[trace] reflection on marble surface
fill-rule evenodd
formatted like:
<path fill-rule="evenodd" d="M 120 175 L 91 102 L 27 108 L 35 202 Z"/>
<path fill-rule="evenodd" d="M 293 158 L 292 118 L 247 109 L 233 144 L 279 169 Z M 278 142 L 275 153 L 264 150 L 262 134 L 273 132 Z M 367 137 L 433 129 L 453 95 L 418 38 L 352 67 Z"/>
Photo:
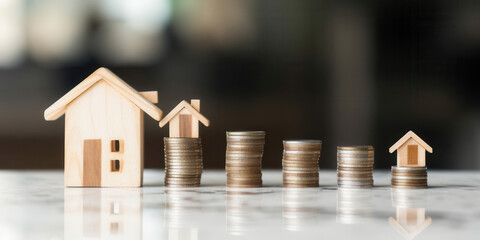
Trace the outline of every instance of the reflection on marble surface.
<path fill-rule="evenodd" d="M 195 188 L 181 189 L 174 189 L 170 188 L 165 191 L 166 202 L 165 200 L 165 218 L 168 235 L 168 240 L 195 240 L 199 239 L 199 227 L 202 220 L 201 211 L 201 196 L 199 191 Z"/>
<path fill-rule="evenodd" d="M 142 239 L 142 198 L 141 189 L 131 188 L 127 189 L 111 188 L 65 188 L 64 195 L 64 237 L 69 240 L 80 239 Z"/>
<path fill-rule="evenodd" d="M 261 210 L 261 201 L 262 193 L 261 189 L 228 189 L 226 199 L 226 229 L 229 234 L 234 235 L 245 235 L 246 233 L 254 231 L 256 226 L 262 222 L 259 219 L 258 214 Z"/>
<path fill-rule="evenodd" d="M 480 204 L 480 174 L 476 172 L 453 172 L 429 170 L 429 188 L 421 190 L 392 190 L 389 186 L 391 178 L 388 171 L 374 171 L 376 188 L 356 192 L 337 190 L 335 171 L 320 171 L 320 188 L 308 189 L 282 189 L 282 171 L 264 170 L 263 174 L 264 188 L 235 190 L 225 188 L 225 172 L 206 170 L 202 176 L 202 187 L 193 189 L 166 189 L 163 185 L 164 170 L 145 170 L 145 187 L 129 189 L 64 188 L 62 171 L 0 171 L 0 239 L 16 240 L 123 239 L 135 240 L 166 239 L 192 240 L 231 239 L 265 240 L 308 239 L 402 240 L 413 237 L 418 240 L 480 239 Z"/>
<path fill-rule="evenodd" d="M 427 205 L 426 201 L 427 197 L 427 190 L 421 189 L 392 189 L 392 204 L 396 209 L 396 218 L 390 217 L 389 220 L 390 224 L 406 239 L 410 240 L 415 238 L 432 223 L 431 217 L 425 217 L 426 211 L 425 209 Z"/>
<path fill-rule="evenodd" d="M 319 222 L 320 213 L 319 212 L 319 205 L 321 200 L 318 188 L 283 188 L 283 203 L 282 207 L 283 225 L 283 229 L 290 231 L 300 231 L 306 228 L 318 226 Z"/>
<path fill-rule="evenodd" d="M 360 189 L 338 188 L 337 193 L 337 222 L 344 224 L 353 224 L 364 223 L 372 219 L 373 211 L 373 196 L 372 189 Z"/>

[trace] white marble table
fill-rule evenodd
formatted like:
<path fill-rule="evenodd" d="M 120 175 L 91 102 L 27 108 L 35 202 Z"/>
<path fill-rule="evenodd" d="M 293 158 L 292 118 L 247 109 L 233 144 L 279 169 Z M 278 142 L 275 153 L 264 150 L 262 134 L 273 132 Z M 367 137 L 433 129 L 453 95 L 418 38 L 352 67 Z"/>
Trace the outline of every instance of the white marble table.
<path fill-rule="evenodd" d="M 281 171 L 264 171 L 264 188 L 248 190 L 231 191 L 224 188 L 225 176 L 223 171 L 204 171 L 201 188 L 180 190 L 165 189 L 163 185 L 163 170 L 145 170 L 145 187 L 136 189 L 63 188 L 63 173 L 59 171 L 0 171 L 0 239 L 14 240 L 19 239 L 177 239 L 185 240 L 206 239 L 408 239 L 456 239 L 461 240 L 480 239 L 480 172 L 429 171 L 429 190 L 393 190 L 389 188 L 390 172 L 376 171 L 374 175 L 376 188 L 369 190 L 337 190 L 335 171 L 320 171 L 320 188 L 310 189 L 281 189 Z"/>

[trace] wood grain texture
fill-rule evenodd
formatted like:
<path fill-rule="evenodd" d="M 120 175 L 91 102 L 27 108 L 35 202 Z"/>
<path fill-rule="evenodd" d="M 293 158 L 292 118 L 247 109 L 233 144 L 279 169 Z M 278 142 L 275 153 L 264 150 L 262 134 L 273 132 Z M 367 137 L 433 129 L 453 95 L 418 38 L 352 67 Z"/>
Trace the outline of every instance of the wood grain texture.
<path fill-rule="evenodd" d="M 402 167 L 425 167 L 426 163 L 425 159 L 426 159 L 425 153 L 426 153 L 425 149 L 414 140 L 416 139 L 411 138 L 408 140 L 402 145 L 397 149 L 397 166 Z M 408 160 L 409 158 L 408 146 L 414 146 L 412 145 L 418 146 L 417 149 L 417 163 L 415 164 L 411 163 L 410 164 Z"/>
<path fill-rule="evenodd" d="M 412 131 L 409 131 L 400 139 L 394 144 L 390 147 L 389 152 L 392 153 L 397 151 L 397 166 L 402 167 L 426 167 L 426 151 L 433 153 L 433 149 Z M 415 154 L 414 145 L 417 149 L 417 154 Z"/>
<path fill-rule="evenodd" d="M 196 99 L 191 101 L 191 105 L 185 101 L 180 102 L 172 111 L 168 113 L 166 117 L 158 124 L 162 127 L 169 123 L 169 137 L 178 137 L 199 138 L 199 122 L 201 122 L 207 126 L 209 126 L 209 120 L 199 113 L 200 107 L 200 100 Z M 189 122 L 189 124 L 186 123 Z"/>
<path fill-rule="evenodd" d="M 174 118 L 170 120 L 169 125 L 169 137 L 180 137 L 180 122 L 178 117 L 174 117 Z"/>
<path fill-rule="evenodd" d="M 194 115 L 192 115 L 191 127 L 192 131 L 191 138 L 199 138 L 199 122 L 200 120 Z M 192 99 L 191 101 L 191 105 L 196 111 L 200 112 L 200 100 L 198 99 Z"/>
<path fill-rule="evenodd" d="M 163 119 L 159 122 L 159 126 L 162 127 L 166 125 L 168 123 L 176 116 L 185 108 L 186 109 L 195 117 L 206 126 L 208 127 L 210 123 L 211 122 L 196 110 L 187 102 L 183 100 L 170 112 L 166 115 L 164 119 Z"/>
<path fill-rule="evenodd" d="M 101 178 L 103 187 L 138 187 L 142 185 L 143 173 L 143 114 L 142 110 L 123 95 L 121 94 L 104 81 L 99 81 L 87 91 L 78 97 L 67 106 L 65 122 L 65 185 L 71 187 L 79 187 L 83 186 L 83 178 L 85 169 L 83 167 L 83 139 L 101 139 L 102 143 L 101 147 L 102 171 Z M 111 172 L 111 160 L 119 159 L 121 162 L 121 170 L 118 172 Z M 111 140 L 120 140 L 120 152 L 111 152 Z"/>
<path fill-rule="evenodd" d="M 100 187 L 102 183 L 101 180 L 101 139 L 88 139 L 84 140 L 83 163 L 83 187 Z"/>
<path fill-rule="evenodd" d="M 55 120 L 64 114 L 67 109 L 67 106 L 74 100 L 97 83 L 101 81 L 108 83 L 109 85 L 119 93 L 130 100 L 134 104 L 140 108 L 155 120 L 160 121 L 162 115 L 162 111 L 125 82 L 106 68 L 100 68 L 94 72 L 83 81 L 45 110 L 44 114 L 45 120 Z M 146 94 L 150 97 L 153 97 L 151 92 Z"/>
<path fill-rule="evenodd" d="M 407 161 L 408 165 L 417 165 L 418 163 L 418 145 L 408 145 L 407 148 Z"/>
<path fill-rule="evenodd" d="M 64 95 L 48 108 L 45 110 L 44 115 L 45 120 L 52 121 L 50 120 L 55 120 L 62 116 L 65 112 L 68 104 L 74 100 L 81 94 L 103 78 L 101 76 L 97 76 L 93 74 L 88 77 L 74 88 Z"/>
<path fill-rule="evenodd" d="M 179 114 L 182 109 L 183 111 L 186 102 L 184 101 L 182 101 L 173 109 L 159 122 L 159 126 L 162 127 L 164 126 L 172 120 Z M 170 137 L 172 137 L 171 135 Z"/>
<path fill-rule="evenodd" d="M 190 114 L 179 114 L 179 137 L 184 138 L 192 138 L 192 115 Z"/>
<path fill-rule="evenodd" d="M 190 103 L 190 104 L 196 111 L 200 112 L 200 100 L 198 99 L 192 99 Z"/>
<path fill-rule="evenodd" d="M 156 91 L 141 91 L 143 92 L 139 92 L 139 94 L 152 103 L 158 103 L 158 92 Z"/>
<path fill-rule="evenodd" d="M 392 153 L 396 150 L 401 146 L 405 144 L 406 141 L 412 138 L 428 152 L 433 153 L 433 149 L 417 135 L 412 131 L 410 131 L 405 134 L 405 135 L 389 148 L 389 152 Z"/>

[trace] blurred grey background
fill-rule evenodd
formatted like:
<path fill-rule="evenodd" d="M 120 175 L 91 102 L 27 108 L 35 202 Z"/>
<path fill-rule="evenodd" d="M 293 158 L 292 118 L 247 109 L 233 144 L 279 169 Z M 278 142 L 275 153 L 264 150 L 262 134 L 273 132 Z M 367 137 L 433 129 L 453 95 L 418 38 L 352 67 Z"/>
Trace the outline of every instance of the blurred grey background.
<path fill-rule="evenodd" d="M 206 168 L 223 168 L 226 130 L 266 130 L 268 134 L 263 168 L 281 168 L 282 139 L 322 139 L 324 143 L 320 161 L 322 168 L 336 168 L 336 145 L 375 145 L 376 151 L 375 168 L 387 168 L 395 163 L 396 155 L 388 153 L 388 148 L 409 130 L 413 130 L 434 148 L 434 153 L 427 156 L 428 168 L 449 169 L 480 169 L 480 101 L 477 84 L 480 68 L 480 1 L 427 1 L 263 0 L 88 0 L 0 0 L 0 169 L 59 169 L 63 167 L 63 118 L 53 122 L 45 122 L 42 111 L 99 67 L 107 67 L 138 90 L 159 90 L 159 106 L 166 114 L 183 99 L 200 98 L 202 112 L 212 123 L 210 127 L 201 129 Z M 145 166 L 149 168 L 163 168 L 163 137 L 168 135 L 168 128 L 160 129 L 155 121 L 145 116 Z"/>

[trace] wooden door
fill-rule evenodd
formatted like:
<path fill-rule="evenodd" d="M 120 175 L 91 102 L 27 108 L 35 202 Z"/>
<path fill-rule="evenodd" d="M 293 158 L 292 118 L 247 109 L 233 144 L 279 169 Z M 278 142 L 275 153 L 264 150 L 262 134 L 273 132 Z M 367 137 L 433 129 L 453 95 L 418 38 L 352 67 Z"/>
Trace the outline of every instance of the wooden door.
<path fill-rule="evenodd" d="M 83 174 L 83 187 L 101 187 L 101 139 L 88 139 L 84 141 Z"/>
<path fill-rule="evenodd" d="M 192 136 L 192 115 L 190 114 L 180 114 L 179 117 L 179 126 L 180 124 L 179 131 L 179 137 L 186 138 L 191 138 Z"/>
<path fill-rule="evenodd" d="M 418 145 L 408 145 L 407 154 L 407 163 L 408 165 L 412 165 L 414 166 L 418 165 Z"/>

